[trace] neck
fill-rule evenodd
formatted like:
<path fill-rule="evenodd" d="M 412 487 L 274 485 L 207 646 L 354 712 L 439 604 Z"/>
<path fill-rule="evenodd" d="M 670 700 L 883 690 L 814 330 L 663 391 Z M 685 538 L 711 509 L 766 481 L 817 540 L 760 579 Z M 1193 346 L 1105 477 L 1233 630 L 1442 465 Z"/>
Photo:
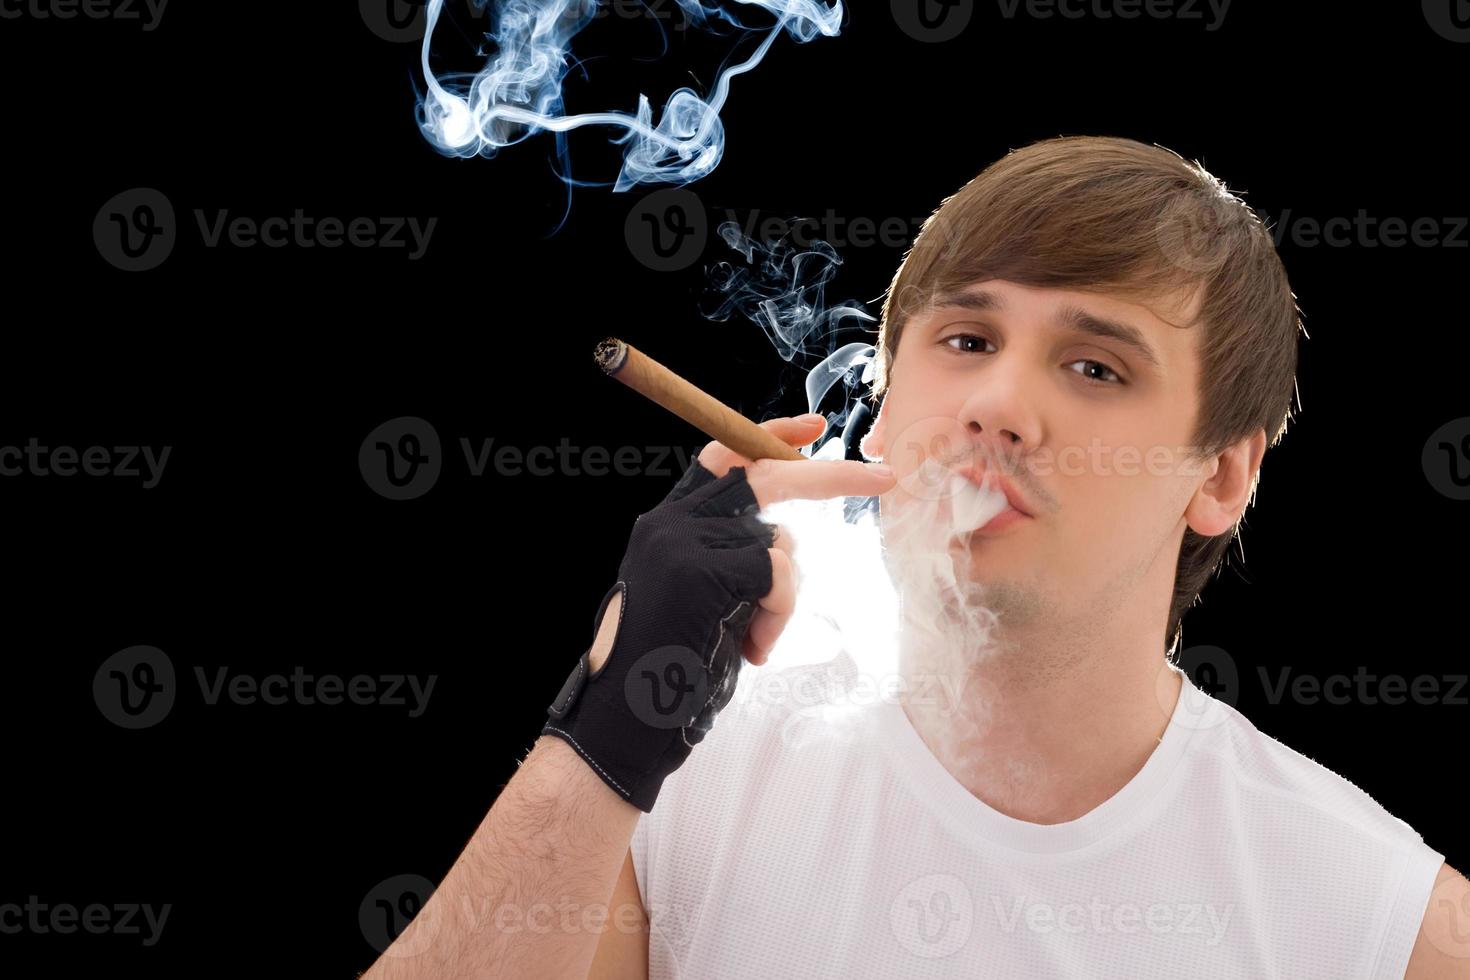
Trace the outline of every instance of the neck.
<path fill-rule="evenodd" d="M 1159 646 L 1142 635 L 1127 643 L 1109 643 L 1095 634 L 1062 638 L 1037 636 L 999 641 L 983 660 L 956 671 L 956 658 L 927 653 L 914 631 L 904 631 L 900 668 L 911 691 L 942 690 L 955 692 L 955 697 L 906 698 L 903 707 L 912 725 L 935 756 L 961 784 L 989 807 L 1016 819 L 1045 825 L 1078 819 L 1117 793 L 1145 764 L 1163 737 L 1181 690 L 1181 674 L 1167 662 Z"/>

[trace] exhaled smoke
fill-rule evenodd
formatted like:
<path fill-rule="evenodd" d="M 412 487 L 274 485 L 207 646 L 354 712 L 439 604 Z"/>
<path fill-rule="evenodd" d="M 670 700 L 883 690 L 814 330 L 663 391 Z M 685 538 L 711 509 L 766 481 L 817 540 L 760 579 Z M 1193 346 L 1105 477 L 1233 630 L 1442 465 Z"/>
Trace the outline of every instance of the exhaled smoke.
<path fill-rule="evenodd" d="M 951 768 L 967 754 L 964 747 L 982 737 L 989 727 L 990 709 L 981 671 L 995 651 L 997 616 L 988 603 L 986 586 L 973 574 L 971 544 L 976 530 L 1007 507 L 1006 497 L 994 485 L 990 465 L 983 487 L 951 471 L 971 458 L 949 459 L 932 455 L 902 478 L 881 504 L 881 522 L 884 562 L 897 597 L 899 627 L 895 640 L 898 668 L 913 687 L 940 686 L 953 694 L 946 704 L 916 697 L 909 702 L 910 715 L 937 714 L 941 722 L 928 730 L 940 733 L 945 743 L 935 749 Z"/>
<path fill-rule="evenodd" d="M 838 33 L 843 14 L 840 0 L 829 6 L 816 0 L 734 0 L 734 7 L 753 8 L 775 16 L 774 25 L 751 27 L 723 7 L 690 0 L 677 0 L 690 24 L 721 34 L 766 32 L 756 51 L 746 60 L 722 69 L 707 101 L 686 86 L 672 93 L 655 121 L 648 96 L 640 94 L 636 112 L 605 111 L 570 114 L 564 112 L 562 83 L 573 62 L 570 42 L 597 14 L 600 0 L 470 0 L 481 6 L 493 2 L 492 29 L 485 34 L 496 47 L 478 74 L 436 76 L 430 66 L 430 54 L 445 0 L 429 0 L 421 56 L 426 89 L 417 109 L 423 135 L 441 152 L 453 156 L 490 156 L 543 130 L 557 133 L 559 154 L 565 164 L 564 132 L 590 125 L 610 127 L 618 133 L 613 143 L 626 143 L 622 167 L 613 189 L 620 192 L 642 183 L 686 183 L 707 175 L 719 164 L 725 145 L 720 113 L 728 96 L 731 79 L 758 66 L 776 37 L 786 31 L 799 43 Z"/>
<path fill-rule="evenodd" d="M 942 713 L 952 755 L 985 730 L 989 711 L 975 672 L 993 652 L 997 617 L 985 602 L 985 587 L 972 573 L 970 548 L 974 532 L 1008 505 L 992 478 L 998 467 L 984 464 L 985 479 L 980 486 L 955 471 L 978 460 L 966 450 L 938 453 L 900 470 L 900 483 L 883 498 L 781 501 L 765 507 L 764 516 L 790 530 L 799 580 L 797 607 L 769 660 L 773 667 L 817 666 L 802 678 L 818 680 L 815 688 L 770 691 L 787 699 L 787 738 L 828 737 L 847 729 L 841 722 L 858 716 L 859 686 L 868 704 L 878 697 L 903 699 L 917 711 Z M 841 260 L 827 242 L 799 249 L 786 242 L 761 243 L 744 236 L 733 222 L 719 228 L 722 238 L 744 261 L 720 263 L 709 272 L 715 302 L 705 315 L 724 320 L 737 311 L 761 327 L 781 358 L 802 368 L 815 359 L 804 380 L 808 410 L 819 412 L 834 394 L 840 401 L 823 412 L 830 422 L 824 437 L 802 451 L 816 460 L 844 459 L 869 418 L 862 396 L 872 380 L 873 345 L 839 339 L 842 329 L 877 321 L 857 301 L 829 304 L 824 293 Z M 761 682 L 746 671 L 741 678 L 742 700 L 763 700 Z M 819 665 L 840 663 L 843 669 L 822 674 Z"/>

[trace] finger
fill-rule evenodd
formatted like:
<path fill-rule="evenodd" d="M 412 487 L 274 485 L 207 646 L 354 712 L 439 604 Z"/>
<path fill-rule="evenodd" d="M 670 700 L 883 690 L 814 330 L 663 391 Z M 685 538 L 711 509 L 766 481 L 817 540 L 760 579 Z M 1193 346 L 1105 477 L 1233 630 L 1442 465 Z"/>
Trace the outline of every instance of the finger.
<path fill-rule="evenodd" d="M 767 662 L 780 636 L 791 619 L 791 615 L 779 616 L 761 610 L 752 620 L 744 641 L 744 652 L 748 661 L 756 666 Z"/>
<path fill-rule="evenodd" d="M 884 494 L 896 485 L 897 479 L 891 470 L 881 465 L 854 460 L 789 460 L 759 459 L 745 467 L 746 478 L 761 510 L 786 499 L 825 499 L 847 496 L 870 496 Z"/>
<path fill-rule="evenodd" d="M 746 660 L 755 667 L 765 664 L 769 659 L 770 651 L 759 647 L 752 638 L 748 631 L 742 642 L 742 653 Z M 754 624 L 754 618 L 751 623 Z"/>
<path fill-rule="evenodd" d="M 757 612 L 748 625 L 746 637 L 746 657 L 753 663 L 764 663 L 794 612 L 796 597 L 796 574 L 793 562 L 786 550 L 778 547 L 768 548 L 773 570 L 771 591 L 759 599 Z"/>
<path fill-rule="evenodd" d="M 779 417 L 760 423 L 761 427 L 768 430 L 788 444 L 799 447 L 811 443 L 823 433 L 827 421 L 821 417 Z M 716 477 L 722 477 L 733 466 L 749 466 L 749 459 L 717 441 L 712 441 L 703 447 L 697 457 L 700 464 L 711 471 Z"/>

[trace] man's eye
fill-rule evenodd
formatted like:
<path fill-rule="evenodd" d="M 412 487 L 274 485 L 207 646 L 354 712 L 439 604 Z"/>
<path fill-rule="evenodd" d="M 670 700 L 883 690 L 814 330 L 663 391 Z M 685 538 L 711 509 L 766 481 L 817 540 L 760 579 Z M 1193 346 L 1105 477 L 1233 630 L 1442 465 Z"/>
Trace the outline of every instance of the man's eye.
<path fill-rule="evenodd" d="M 1102 362 L 1090 359 L 1083 359 L 1070 363 L 1094 366 L 1106 374 L 1102 379 L 1093 376 L 1085 369 L 1079 373 L 1087 383 L 1094 385 L 1121 385 L 1126 384 L 1117 373 Z M 945 338 L 942 342 L 952 351 L 963 354 L 986 353 L 983 349 L 964 349 L 953 346 L 952 341 L 959 341 L 963 344 L 973 341 L 983 346 L 990 341 L 979 335 L 961 333 Z"/>
<path fill-rule="evenodd" d="M 978 335 L 970 334 L 956 334 L 947 338 L 942 342 L 947 345 L 954 340 L 971 340 L 978 341 L 983 344 L 988 342 L 985 338 Z M 960 350 L 952 347 L 949 349 L 954 350 L 958 353 L 978 353 L 984 351 L 964 350 Z"/>
<path fill-rule="evenodd" d="M 1123 382 L 1120 376 L 1114 371 L 1101 362 L 1094 360 L 1084 359 L 1070 363 L 1079 364 L 1094 365 L 1113 377 L 1115 380 L 1111 381 L 1101 380 L 1092 377 L 1083 372 L 1078 372 L 1083 374 L 1085 380 L 1092 384 L 1109 385 L 1116 384 L 1121 385 Z"/>

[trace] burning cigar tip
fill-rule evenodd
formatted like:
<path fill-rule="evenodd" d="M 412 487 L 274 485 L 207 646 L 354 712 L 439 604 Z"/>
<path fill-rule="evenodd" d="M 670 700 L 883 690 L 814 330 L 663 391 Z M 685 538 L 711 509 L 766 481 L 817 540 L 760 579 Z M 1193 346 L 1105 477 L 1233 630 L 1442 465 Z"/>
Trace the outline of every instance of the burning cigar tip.
<path fill-rule="evenodd" d="M 609 337 L 599 342 L 595 349 L 594 358 L 603 371 L 609 375 L 614 375 L 621 369 L 626 361 L 627 351 L 627 345 L 617 338 Z"/>

